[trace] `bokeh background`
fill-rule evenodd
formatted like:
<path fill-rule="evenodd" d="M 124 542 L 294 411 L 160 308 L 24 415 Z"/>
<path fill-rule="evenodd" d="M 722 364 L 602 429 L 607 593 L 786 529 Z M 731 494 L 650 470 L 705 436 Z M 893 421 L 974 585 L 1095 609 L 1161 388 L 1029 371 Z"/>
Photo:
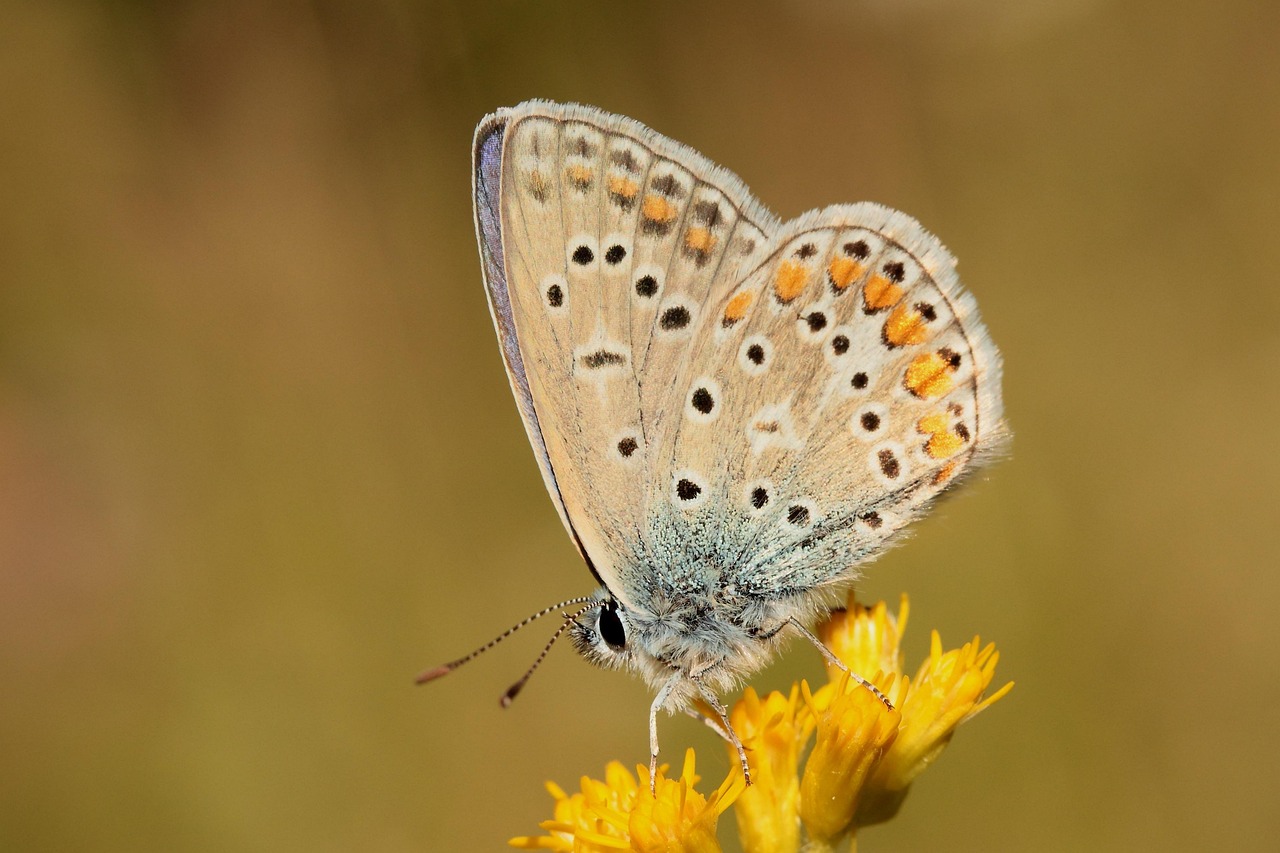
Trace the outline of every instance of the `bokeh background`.
<path fill-rule="evenodd" d="M 976 632 L 997 641 L 1014 693 L 965 728 L 893 822 L 863 834 L 864 850 L 1265 850 L 1280 844 L 1276 723 L 1280 697 L 1280 239 L 1280 3 L 1092 0 L 895 0 L 708 3 L 121 2 L 4 2 L 0 16 L 0 850 L 485 850 L 551 816 L 544 778 L 570 786 L 611 759 L 645 760 L 647 690 L 623 675 L 596 671 L 562 647 L 509 712 L 495 702 L 551 631 L 538 627 L 439 684 L 414 689 L 413 675 L 484 640 L 536 607 L 591 588 L 544 492 L 507 387 L 481 288 L 469 193 L 470 133 L 485 112 L 535 96 L 590 103 L 638 118 L 735 170 L 782 216 L 832 202 L 870 198 L 911 212 L 949 243 L 1004 355 L 1013 454 L 919 525 L 915 538 L 870 568 L 864 598 L 913 596 L 910 661 L 923 655 L 930 626 L 955 645 Z M 729 765 L 713 735 L 683 717 L 662 726 L 669 759 L 693 743 L 711 784 Z M 766 689 L 821 672 L 813 651 L 798 646 L 754 683 Z"/>

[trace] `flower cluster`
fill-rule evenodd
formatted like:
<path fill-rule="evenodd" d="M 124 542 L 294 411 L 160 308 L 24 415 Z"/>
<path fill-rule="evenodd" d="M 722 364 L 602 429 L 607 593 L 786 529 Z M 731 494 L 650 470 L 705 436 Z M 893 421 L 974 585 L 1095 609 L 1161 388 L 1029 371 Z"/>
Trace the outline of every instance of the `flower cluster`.
<path fill-rule="evenodd" d="M 517 848 L 598 853 L 620 850 L 642 851 L 646 853 L 717 853 L 721 849 L 715 833 L 718 819 L 745 787 L 740 774 L 730 776 L 708 797 L 703 797 L 694 787 L 697 782 L 694 751 L 689 749 L 679 778 L 667 778 L 665 766 L 660 768 L 651 793 L 647 768 L 639 766 L 634 776 L 618 761 L 607 765 L 604 781 L 582 777 L 579 793 L 570 795 L 552 782 L 546 786 L 556 801 L 554 819 L 539 824 L 547 835 L 510 839 L 510 845 Z"/>
<path fill-rule="evenodd" d="M 1010 682 L 987 696 L 998 658 L 994 644 L 982 645 L 978 636 L 958 649 L 944 651 L 938 632 L 932 634 L 930 655 L 911 677 L 905 674 L 900 643 L 909 610 L 905 595 L 896 616 L 882 602 L 867 609 L 850 597 L 846 609 L 833 613 L 818 629 L 821 639 L 843 664 L 879 689 L 893 708 L 838 666 L 828 666 L 827 683 L 816 690 L 802 680 L 786 694 L 775 691 L 762 698 L 750 687 L 731 710 L 731 723 L 747 751 L 753 785 L 745 786 L 734 748 L 729 748 L 732 771 L 715 792 L 705 798 L 695 790 L 694 757 L 690 749 L 681 776 L 671 780 L 660 770 L 653 795 L 643 766 L 634 777 L 615 761 L 607 767 L 604 781 L 583 778 L 580 793 L 569 795 L 552 783 L 547 786 L 556 800 L 555 819 L 541 824 L 547 835 L 512 839 L 513 847 L 567 851 L 720 851 L 716 831 L 718 817 L 732 805 L 742 846 L 747 853 L 788 853 L 829 850 L 854 840 L 858 828 L 886 821 L 897 813 L 914 779 L 938 757 L 960 725 L 1003 697 L 1014 686 Z"/>

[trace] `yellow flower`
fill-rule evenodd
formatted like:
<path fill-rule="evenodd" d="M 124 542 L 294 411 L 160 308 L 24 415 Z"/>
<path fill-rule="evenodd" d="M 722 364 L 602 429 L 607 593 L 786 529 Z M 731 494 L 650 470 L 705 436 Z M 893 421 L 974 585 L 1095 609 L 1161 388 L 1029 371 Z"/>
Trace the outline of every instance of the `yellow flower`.
<path fill-rule="evenodd" d="M 741 794 L 735 805 L 738 830 L 744 849 L 793 853 L 800 848 L 799 818 L 800 786 L 797 773 L 799 753 L 810 732 L 798 724 L 799 689 L 794 685 L 788 697 L 773 691 L 762 701 L 754 689 L 749 686 L 731 711 L 731 724 L 746 748 L 753 784 Z M 739 766 L 736 750 L 729 744 L 729 759 L 733 766 Z"/>
<path fill-rule="evenodd" d="M 959 649 L 943 653 L 940 635 L 935 630 L 932 634 L 930 656 L 920 667 L 913 681 L 903 677 L 889 694 L 891 700 L 902 712 L 902 722 L 896 739 L 876 768 L 858 815 L 858 823 L 863 826 L 887 820 L 893 816 L 914 779 L 935 760 L 950 741 L 957 727 L 1000 699 L 1012 689 L 1013 683 L 1008 683 L 984 699 L 984 693 L 992 681 L 999 656 L 993 643 L 983 647 L 978 636 Z"/>
<path fill-rule="evenodd" d="M 540 825 L 548 835 L 511 839 L 513 847 L 589 853 L 624 850 L 670 853 L 712 853 L 721 849 L 715 835 L 719 816 L 733 803 L 742 847 L 746 853 L 817 853 L 856 839 L 857 829 L 893 818 L 916 777 L 940 755 L 958 726 L 1003 697 L 1014 686 L 1010 682 L 987 697 L 998 659 L 994 644 L 982 645 L 978 636 L 960 648 L 945 652 L 936 630 L 932 635 L 930 655 L 911 679 L 905 675 L 900 641 L 907 622 L 908 602 L 904 595 L 897 615 L 882 603 L 864 608 L 850 595 L 846 609 L 832 614 L 817 630 L 822 640 L 853 673 L 868 680 L 888 698 L 893 708 L 838 667 L 828 667 L 828 683 L 814 692 L 806 681 L 793 686 L 789 694 L 773 692 L 763 699 L 749 687 L 730 712 L 731 723 L 746 749 L 753 783 L 746 791 L 735 749 L 729 748 L 731 772 L 719 789 L 705 798 L 695 790 L 694 755 L 689 751 L 680 777 L 668 779 L 662 767 L 651 795 L 647 771 L 642 766 L 634 776 L 615 761 L 607 766 L 604 781 L 583 778 L 580 793 L 569 795 L 551 783 L 547 788 L 556 799 L 555 818 Z M 720 717 L 704 707 L 707 717 L 718 725 Z"/>
<path fill-rule="evenodd" d="M 801 784 L 801 816 L 811 841 L 828 846 L 846 835 L 851 829 L 865 782 L 898 733 L 901 716 L 898 711 L 890 709 L 873 693 L 841 672 L 840 680 L 823 689 L 820 697 L 815 697 L 806 681 L 801 684 L 806 703 L 814 719 L 817 733 L 814 748 L 806 763 Z"/>
<path fill-rule="evenodd" d="M 895 734 L 868 773 L 856 781 L 861 790 L 849 794 L 857 800 L 848 831 L 888 820 L 896 814 L 913 780 L 941 753 L 954 734 L 955 728 L 1004 696 L 1014 686 L 1010 682 L 985 699 L 998 659 L 993 643 L 983 648 L 978 638 L 958 649 L 943 653 L 940 637 L 936 631 L 932 634 L 930 655 L 913 678 L 905 677 L 900 644 L 910 606 L 904 594 L 896 617 L 881 603 L 869 608 L 859 605 L 850 594 L 845 611 L 836 612 L 818 628 L 820 637 L 852 671 L 872 680 L 883 691 L 900 715 Z M 817 707 L 823 707 L 829 693 L 836 690 L 844 674 L 834 667 L 828 667 L 833 682 L 816 693 Z M 871 702 L 871 691 L 855 689 L 867 714 L 884 704 Z M 868 744 L 851 744 L 850 749 L 868 749 Z"/>
<path fill-rule="evenodd" d="M 628 816 L 634 804 L 639 788 L 636 780 L 620 762 L 614 761 L 606 765 L 605 780 L 597 780 L 584 776 L 580 782 L 581 792 L 570 795 L 552 781 L 545 785 L 556 801 L 554 819 L 540 823 L 540 827 L 547 832 L 546 836 L 513 838 L 508 843 L 513 847 L 589 853 L 629 849 L 628 832 Z"/>
<path fill-rule="evenodd" d="M 844 609 L 833 612 L 819 627 L 819 634 L 824 643 L 852 672 L 870 681 L 876 681 L 881 673 L 894 674 L 903 672 L 903 659 L 899 641 L 905 632 L 909 610 L 907 595 L 902 595 L 898 615 L 890 614 L 885 603 L 880 602 L 869 609 L 858 603 L 851 594 Z M 827 664 L 828 680 L 835 683 L 843 674 L 835 665 Z"/>
<path fill-rule="evenodd" d="M 657 778 L 656 794 L 650 794 L 647 786 L 643 787 L 630 819 L 632 850 L 660 853 L 711 853 L 721 849 L 716 838 L 716 826 L 719 816 L 740 796 L 745 784 L 739 773 L 731 773 L 709 798 L 705 798 L 693 788 L 699 778 L 694 773 L 695 761 L 694 750 L 688 749 L 682 773 L 678 780 L 667 779 L 661 772 Z"/>
<path fill-rule="evenodd" d="M 715 834 L 718 818 L 742 791 L 743 783 L 740 773 L 731 774 L 716 792 L 705 798 L 693 788 L 696 783 L 694 751 L 689 749 L 681 775 L 675 779 L 665 777 L 665 767 L 659 769 L 654 794 L 649 791 L 648 769 L 639 766 L 634 777 L 616 760 L 606 767 L 605 781 L 582 778 L 580 792 L 570 796 L 552 782 L 546 786 L 556 800 L 555 819 L 539 824 L 548 834 L 544 836 L 512 838 L 511 847 L 592 853 L 629 849 L 638 853 L 718 853 L 721 849 Z"/>

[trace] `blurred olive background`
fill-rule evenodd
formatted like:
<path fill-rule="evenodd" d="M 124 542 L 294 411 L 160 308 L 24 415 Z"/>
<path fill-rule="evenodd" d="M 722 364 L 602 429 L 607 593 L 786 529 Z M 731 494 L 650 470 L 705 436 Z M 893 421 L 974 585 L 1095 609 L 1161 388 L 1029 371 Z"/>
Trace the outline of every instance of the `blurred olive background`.
<path fill-rule="evenodd" d="M 1280 699 L 1280 286 L 1280 4 L 979 0 L 733 3 L 138 2 L 7 2 L 0 10 L 0 848 L 7 850 L 492 850 L 551 815 L 544 778 L 570 787 L 610 759 L 645 761 L 647 690 L 622 674 L 596 671 L 560 647 L 511 711 L 496 703 L 553 629 L 542 624 L 429 689 L 411 685 L 418 670 L 464 652 L 539 606 L 592 588 L 548 501 L 508 390 L 482 292 L 469 197 L 471 130 L 486 112 L 533 96 L 586 102 L 638 118 L 735 170 L 783 217 L 829 203 L 869 198 L 912 212 L 952 248 L 1003 353 L 1013 453 L 919 525 L 914 539 L 870 567 L 864 598 L 912 596 L 909 664 L 921 659 L 932 626 L 953 646 L 979 631 L 1003 650 L 997 680 L 1016 679 L 1013 694 L 966 727 L 891 823 L 864 834 L 864 850 L 1275 849 L 1280 833 L 1275 725 Z M 667 759 L 695 744 L 708 786 L 720 782 L 729 762 L 713 735 L 683 717 L 662 724 Z M 821 672 L 816 654 L 798 646 L 753 683 L 766 689 Z"/>

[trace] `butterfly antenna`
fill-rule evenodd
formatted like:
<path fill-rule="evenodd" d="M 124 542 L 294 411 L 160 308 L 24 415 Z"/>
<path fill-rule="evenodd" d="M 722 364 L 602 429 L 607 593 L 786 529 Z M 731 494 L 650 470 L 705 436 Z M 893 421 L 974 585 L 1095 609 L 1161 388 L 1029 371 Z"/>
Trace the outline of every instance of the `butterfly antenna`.
<path fill-rule="evenodd" d="M 547 656 L 551 648 L 563 633 L 583 614 L 597 606 L 593 603 L 571 615 L 566 614 L 566 619 L 552 636 L 536 659 L 523 676 L 504 693 L 500 700 L 500 705 L 504 708 L 508 708 L 536 670 Z"/>
<path fill-rule="evenodd" d="M 534 621 L 552 612 L 567 606 L 583 603 L 590 600 L 591 596 L 586 596 L 567 600 L 547 607 L 529 616 L 502 633 L 487 643 L 468 654 L 460 658 L 422 672 L 416 677 L 415 682 L 421 684 L 434 680 L 451 672 L 486 651 L 490 649 L 520 629 Z"/>

